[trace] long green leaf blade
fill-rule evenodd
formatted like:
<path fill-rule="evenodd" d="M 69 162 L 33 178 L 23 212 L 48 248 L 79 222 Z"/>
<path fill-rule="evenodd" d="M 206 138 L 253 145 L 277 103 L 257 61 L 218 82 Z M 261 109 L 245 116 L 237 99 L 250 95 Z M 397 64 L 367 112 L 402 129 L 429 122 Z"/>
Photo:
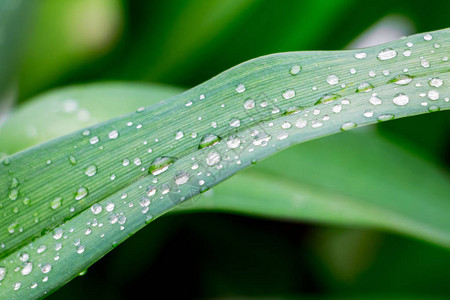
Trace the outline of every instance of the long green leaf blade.
<path fill-rule="evenodd" d="M 103 255 L 118 243 L 153 219 L 169 210 L 184 200 L 207 189 L 256 161 L 293 144 L 375 122 L 449 108 L 449 75 L 448 58 L 449 30 L 442 30 L 359 51 L 313 52 L 290 53 L 267 56 L 244 63 L 178 96 L 147 109 L 38 146 L 4 159 L 0 170 L 2 221 L 6 229 L 0 232 L 3 279 L 0 288 L 0 295 L 7 298 L 39 297 L 61 285 Z M 438 219 L 437 223 L 448 228 L 448 220 Z"/>

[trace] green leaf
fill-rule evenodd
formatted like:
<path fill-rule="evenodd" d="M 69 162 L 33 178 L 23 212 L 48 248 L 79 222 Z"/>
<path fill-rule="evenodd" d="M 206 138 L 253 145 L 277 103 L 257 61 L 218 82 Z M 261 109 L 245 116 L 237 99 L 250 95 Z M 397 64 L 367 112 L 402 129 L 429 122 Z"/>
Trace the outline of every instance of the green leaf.
<path fill-rule="evenodd" d="M 348 51 L 287 53 L 262 57 L 240 65 L 178 96 L 127 116 L 115 119 L 26 150 L 3 160 L 0 171 L 2 228 L 0 239 L 3 243 L 1 252 L 2 276 L 0 295 L 5 298 L 35 298 L 55 289 L 79 273 L 137 230 L 183 201 L 204 191 L 249 165 L 293 144 L 372 123 L 448 108 L 449 80 L 448 56 L 449 30 L 427 33 L 363 50 Z M 434 216 L 432 223 L 442 227 L 449 234 L 449 219 Z M 161 167 L 149 172 L 156 163 Z M 443 203 L 444 211 L 448 211 L 448 203 Z M 406 73 L 411 80 L 399 76 Z M 411 54 L 403 51 L 410 48 Z"/>
<path fill-rule="evenodd" d="M 194 205 L 184 205 L 179 209 L 186 212 L 210 210 L 240 213 L 272 218 L 291 219 L 379 228 L 402 233 L 440 244 L 447 244 L 447 231 L 438 224 L 429 224 L 442 209 L 450 189 L 447 175 L 432 165 L 411 154 L 401 146 L 390 143 L 371 130 L 355 131 L 310 142 L 293 147 L 239 174 L 218 186 Z M 34 145 L 63 135 L 99 121 L 104 121 L 140 107 L 149 105 L 179 93 L 180 89 L 166 86 L 123 83 L 115 82 L 69 87 L 50 92 L 31 100 L 19 109 L 0 130 L 0 150 L 10 154 Z M 389 169 L 389 181 L 384 175 Z M 298 170 L 314 170 L 314 172 L 302 172 Z M 431 209 L 428 217 L 423 213 Z M 61 124 L 58 128 L 52 124 Z M 330 154 L 329 148 L 335 149 Z"/>

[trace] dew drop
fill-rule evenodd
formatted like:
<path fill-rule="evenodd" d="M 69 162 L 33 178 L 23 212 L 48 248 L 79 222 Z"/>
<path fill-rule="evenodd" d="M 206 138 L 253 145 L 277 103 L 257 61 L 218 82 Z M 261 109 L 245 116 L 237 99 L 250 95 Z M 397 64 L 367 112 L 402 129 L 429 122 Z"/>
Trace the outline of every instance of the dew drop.
<path fill-rule="evenodd" d="M 62 197 L 56 197 L 51 201 L 50 205 L 52 209 L 56 209 L 60 207 L 62 205 L 63 199 Z"/>
<path fill-rule="evenodd" d="M 155 159 L 154 159 L 149 168 L 149 172 L 155 176 L 156 176 L 162 173 L 168 169 L 177 159 L 173 157 L 166 156 L 162 156 Z"/>
<path fill-rule="evenodd" d="M 391 48 L 385 48 L 378 53 L 377 58 L 382 61 L 391 59 L 397 56 L 397 52 Z"/>
<path fill-rule="evenodd" d="M 52 266 L 51 265 L 47 263 L 48 264 L 43 264 L 41 268 L 42 273 L 44 273 L 45 274 L 50 272 L 52 268 Z"/>
<path fill-rule="evenodd" d="M 255 106 L 255 101 L 252 99 L 247 99 L 244 103 L 244 108 L 248 110 L 254 108 Z"/>
<path fill-rule="evenodd" d="M 334 85 L 338 83 L 339 81 L 338 77 L 336 75 L 332 74 L 333 75 L 329 75 L 327 78 L 327 83 L 331 85 Z"/>
<path fill-rule="evenodd" d="M 435 112 L 440 111 L 440 107 L 436 105 L 433 105 L 429 107 L 428 110 L 430 112 Z"/>
<path fill-rule="evenodd" d="M 428 41 L 432 40 L 432 35 L 430 34 L 425 34 L 424 36 L 424 40 Z"/>
<path fill-rule="evenodd" d="M 244 84 L 238 84 L 236 87 L 236 92 L 241 93 L 243 93 L 246 89 Z"/>
<path fill-rule="evenodd" d="M 226 143 L 229 148 L 232 149 L 239 147 L 241 143 L 240 139 L 236 136 L 231 136 L 226 139 Z"/>
<path fill-rule="evenodd" d="M 369 102 L 373 105 L 378 105 L 382 104 L 382 100 L 377 96 L 376 95 L 372 95 L 372 96 L 369 100 Z"/>
<path fill-rule="evenodd" d="M 26 275 L 30 274 L 33 269 L 33 266 L 31 262 L 26 262 L 24 266 L 21 271 L 22 275 L 26 276 Z"/>
<path fill-rule="evenodd" d="M 175 140 L 178 140 L 182 138 L 183 136 L 184 138 L 184 133 L 181 131 L 177 131 L 175 134 Z"/>
<path fill-rule="evenodd" d="M 303 68 L 299 65 L 293 65 L 290 70 L 290 73 L 293 75 L 297 75 L 302 69 Z"/>
<path fill-rule="evenodd" d="M 69 158 L 68 158 L 71 165 L 76 165 L 77 163 L 77 159 L 74 157 L 76 156 L 70 155 Z"/>
<path fill-rule="evenodd" d="M 283 94 L 283 98 L 287 100 L 287 99 L 291 99 L 291 98 L 295 97 L 296 94 L 294 90 L 290 89 L 286 90 Z"/>
<path fill-rule="evenodd" d="M 372 91 L 373 87 L 374 89 L 373 85 L 367 82 L 363 82 L 361 83 L 360 83 L 356 90 L 357 93 L 362 92 L 367 92 Z"/>
<path fill-rule="evenodd" d="M 117 130 L 112 130 L 114 131 L 109 132 L 108 136 L 110 139 L 114 139 L 118 138 L 119 134 Z"/>
<path fill-rule="evenodd" d="M 99 138 L 96 136 L 93 137 L 89 139 L 91 140 L 89 140 L 90 144 L 95 144 L 99 142 Z"/>
<path fill-rule="evenodd" d="M 7 272 L 5 267 L 0 267 L 0 281 L 2 281 L 6 276 L 6 274 Z"/>
<path fill-rule="evenodd" d="M 95 165 L 92 165 L 88 166 L 85 170 L 85 174 L 90 177 L 94 176 L 97 172 L 97 167 Z"/>
<path fill-rule="evenodd" d="M 378 116 L 377 120 L 380 122 L 391 120 L 395 118 L 396 117 L 392 114 L 385 114 Z"/>
<path fill-rule="evenodd" d="M 314 105 L 320 104 L 323 103 L 328 103 L 333 101 L 341 97 L 340 95 L 336 94 L 325 94 L 317 101 L 316 101 Z"/>
<path fill-rule="evenodd" d="M 399 106 L 403 106 L 409 103 L 409 98 L 406 94 L 402 93 L 399 93 L 395 95 L 393 99 L 393 103 Z"/>
<path fill-rule="evenodd" d="M 296 120 L 295 125 L 298 128 L 303 128 L 307 126 L 307 121 L 302 119 L 301 117 L 300 119 Z"/>
<path fill-rule="evenodd" d="M 407 74 L 401 74 L 394 77 L 390 80 L 389 79 L 388 83 L 394 83 L 398 85 L 405 85 L 409 84 L 412 81 L 413 77 Z"/>
<path fill-rule="evenodd" d="M 208 147 L 210 147 L 220 142 L 221 138 L 218 136 L 214 134 L 207 134 L 203 136 L 201 140 L 198 148 L 201 149 Z"/>
<path fill-rule="evenodd" d="M 216 152 L 211 152 L 207 154 L 206 161 L 209 166 L 212 166 L 220 162 L 221 158 L 219 154 Z"/>
<path fill-rule="evenodd" d="M 443 81 L 441 79 L 437 78 L 433 78 L 431 79 L 430 79 L 428 83 L 429 83 L 430 86 L 435 87 L 439 87 L 443 85 Z"/>
<path fill-rule="evenodd" d="M 96 203 L 92 205 L 91 208 L 92 213 L 96 215 L 100 213 L 101 213 L 102 209 L 102 206 L 97 203 Z"/>
<path fill-rule="evenodd" d="M 421 60 L 421 66 L 425 68 L 429 68 L 430 66 L 430 65 L 429 61 L 423 58 Z"/>
<path fill-rule="evenodd" d="M 82 199 L 88 195 L 88 189 L 82 186 L 83 187 L 81 187 L 76 191 L 75 196 L 75 200 L 77 200 L 77 201 Z"/>
<path fill-rule="evenodd" d="M 440 95 L 439 96 L 439 92 L 435 90 L 431 90 L 428 92 L 428 96 L 427 96 L 429 100 L 438 100 Z"/>
<path fill-rule="evenodd" d="M 232 120 L 231 118 L 229 125 L 232 127 L 239 127 L 240 125 L 240 121 L 239 119 L 233 118 Z"/>
<path fill-rule="evenodd" d="M 182 170 L 180 171 L 178 171 L 175 176 L 175 183 L 178 185 L 182 185 L 186 183 L 189 179 L 190 177 L 188 173 Z"/>

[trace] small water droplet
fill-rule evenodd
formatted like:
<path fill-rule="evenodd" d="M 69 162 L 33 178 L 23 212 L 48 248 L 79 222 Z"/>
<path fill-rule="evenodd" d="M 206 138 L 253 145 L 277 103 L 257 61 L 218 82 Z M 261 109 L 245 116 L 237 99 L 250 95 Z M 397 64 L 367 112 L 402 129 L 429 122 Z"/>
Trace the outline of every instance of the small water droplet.
<path fill-rule="evenodd" d="M 0 267 L 0 283 L 6 276 L 6 274 L 7 272 L 5 267 Z"/>
<path fill-rule="evenodd" d="M 240 125 L 240 120 L 236 118 L 232 118 L 234 119 L 231 119 L 229 125 L 232 127 L 239 127 Z"/>
<path fill-rule="evenodd" d="M 71 165 L 76 165 L 77 163 L 77 159 L 74 157 L 76 156 L 70 155 L 69 158 L 68 158 Z"/>
<path fill-rule="evenodd" d="M 17 189 L 11 189 L 8 196 L 10 200 L 14 200 L 13 201 L 17 199 L 19 194 L 19 190 Z"/>
<path fill-rule="evenodd" d="M 427 34 L 424 35 L 424 40 L 428 41 L 432 40 L 432 35 L 427 33 Z"/>
<path fill-rule="evenodd" d="M 96 203 L 92 205 L 91 208 L 92 213 L 96 215 L 100 213 L 101 213 L 102 209 L 102 206 L 97 203 Z"/>
<path fill-rule="evenodd" d="M 220 162 L 221 158 L 219 154 L 216 152 L 211 152 L 207 154 L 206 161 L 209 166 L 212 166 Z"/>
<path fill-rule="evenodd" d="M 60 207 L 62 205 L 63 199 L 62 197 L 56 197 L 51 201 L 50 205 L 52 209 L 56 209 Z"/>
<path fill-rule="evenodd" d="M 334 85 L 338 83 L 339 81 L 338 77 L 336 75 L 332 74 L 328 76 L 327 79 L 327 83 L 331 85 Z"/>
<path fill-rule="evenodd" d="M 393 103 L 399 106 L 403 106 L 409 103 L 409 98 L 406 94 L 402 93 L 399 93 L 395 95 L 393 99 Z"/>
<path fill-rule="evenodd" d="M 64 232 L 61 228 L 56 228 L 53 232 L 53 237 L 55 240 L 59 240 L 62 236 Z"/>
<path fill-rule="evenodd" d="M 392 114 L 385 114 L 378 116 L 377 120 L 380 122 L 391 120 L 395 118 L 396 117 Z"/>
<path fill-rule="evenodd" d="M 431 112 L 435 112 L 440 111 L 440 107 L 436 105 L 431 105 L 430 107 L 429 105 L 428 111 Z"/>
<path fill-rule="evenodd" d="M 236 92 L 241 93 L 243 93 L 246 89 L 244 84 L 238 84 L 236 87 Z"/>
<path fill-rule="evenodd" d="M 385 48 L 378 53 L 377 58 L 382 61 L 391 59 L 397 56 L 397 52 L 391 48 Z"/>
<path fill-rule="evenodd" d="M 378 105 L 382 104 L 382 100 L 377 96 L 376 95 L 372 95 L 372 96 L 369 100 L 369 102 L 373 105 Z"/>
<path fill-rule="evenodd" d="M 46 263 L 47 264 L 43 264 L 41 267 L 42 274 L 43 273 L 45 274 L 50 272 L 52 268 L 52 266 L 50 264 Z"/>
<path fill-rule="evenodd" d="M 182 171 L 178 171 L 175 176 L 175 183 L 178 185 L 182 185 L 186 183 L 189 179 L 190 178 L 189 174 L 185 171 L 181 170 Z"/>
<path fill-rule="evenodd" d="M 303 68 L 299 65 L 293 65 L 290 70 L 290 73 L 293 75 L 297 75 L 302 69 Z"/>
<path fill-rule="evenodd" d="M 241 142 L 239 138 L 236 136 L 231 136 L 226 139 L 226 143 L 229 148 L 232 149 L 239 147 Z"/>
<path fill-rule="evenodd" d="M 175 135 L 175 140 L 178 140 L 182 138 L 183 136 L 184 138 L 184 133 L 180 130 L 176 132 Z"/>
<path fill-rule="evenodd" d="M 429 68 L 430 66 L 430 65 L 429 61 L 423 58 L 421 60 L 421 66 L 425 68 Z"/>
<path fill-rule="evenodd" d="M 85 174 L 90 177 L 94 176 L 97 172 L 97 167 L 95 165 L 92 165 L 88 166 L 85 170 Z"/>
<path fill-rule="evenodd" d="M 354 56 L 354 57 L 358 59 L 362 59 L 367 57 L 367 53 L 363 52 L 357 52 L 359 53 L 355 53 Z"/>
<path fill-rule="evenodd" d="M 251 109 L 255 107 L 255 101 L 252 99 L 248 99 L 244 102 L 244 106 L 246 110 Z"/>
<path fill-rule="evenodd" d="M 114 131 L 109 132 L 108 136 L 110 139 L 114 139 L 118 138 L 119 134 L 117 130 L 112 130 Z"/>
<path fill-rule="evenodd" d="M 15 284 L 14 282 L 13 289 L 16 290 L 20 289 L 21 285 L 21 282 L 16 282 Z"/>
<path fill-rule="evenodd" d="M 291 98 L 295 97 L 296 94 L 294 90 L 290 89 L 286 90 L 283 94 L 283 98 L 287 100 L 287 99 L 291 99 Z"/>
<path fill-rule="evenodd" d="M 83 186 L 81 187 L 76 191 L 75 196 L 75 200 L 77 200 L 77 201 L 82 199 L 88 195 L 88 189 Z"/>
<path fill-rule="evenodd" d="M 168 169 L 177 159 L 173 157 L 166 156 L 162 156 L 155 159 L 154 159 L 149 168 L 149 172 L 156 176 L 162 173 Z"/>
<path fill-rule="evenodd" d="M 96 136 L 93 137 L 89 139 L 91 140 L 89 140 L 90 144 L 95 144 L 99 142 L 99 138 Z"/>
<path fill-rule="evenodd" d="M 356 90 L 356 93 L 363 92 L 367 92 L 372 91 L 373 87 L 374 89 L 373 85 L 367 82 L 363 82 L 361 83 L 360 83 Z"/>

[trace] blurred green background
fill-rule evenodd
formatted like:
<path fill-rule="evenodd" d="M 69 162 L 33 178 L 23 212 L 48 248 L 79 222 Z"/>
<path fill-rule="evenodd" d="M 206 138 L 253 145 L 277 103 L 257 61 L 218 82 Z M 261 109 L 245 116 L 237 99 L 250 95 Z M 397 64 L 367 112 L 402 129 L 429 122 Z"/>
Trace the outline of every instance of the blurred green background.
<path fill-rule="evenodd" d="M 3 98 L 0 109 L 4 114 L 41 92 L 68 85 L 112 80 L 162 83 L 188 89 L 241 62 L 263 55 L 279 52 L 309 50 L 333 50 L 359 46 L 374 25 L 380 30 L 377 35 L 404 35 L 449 27 L 450 1 L 392 1 L 318 0 L 314 1 L 276 0 L 172 0 L 168 1 L 122 0 L 64 0 L 20 1 L 4 0 L 10 2 L 11 10 L 18 4 L 25 8 L 11 18 L 0 18 L 0 29 L 13 28 L 15 32 L 10 40 L 1 42 L 0 60 L 8 57 L 0 71 L 0 78 L 15 78 L 0 87 L 1 95 L 17 95 Z M 208 213 L 173 215 L 159 219 L 136 234 L 89 269 L 85 275 L 74 280 L 52 295 L 48 299 L 128 299 L 157 297 L 185 299 L 240 297 L 258 297 L 300 299 L 448 299 L 450 295 L 450 251 L 419 241 L 391 234 L 360 228 L 341 228 L 264 220 L 241 216 Z M 377 125 L 376 130 L 380 134 L 448 172 L 450 147 L 449 111 L 435 114 L 403 119 Z M 16 44 L 21 51 L 9 51 Z"/>

